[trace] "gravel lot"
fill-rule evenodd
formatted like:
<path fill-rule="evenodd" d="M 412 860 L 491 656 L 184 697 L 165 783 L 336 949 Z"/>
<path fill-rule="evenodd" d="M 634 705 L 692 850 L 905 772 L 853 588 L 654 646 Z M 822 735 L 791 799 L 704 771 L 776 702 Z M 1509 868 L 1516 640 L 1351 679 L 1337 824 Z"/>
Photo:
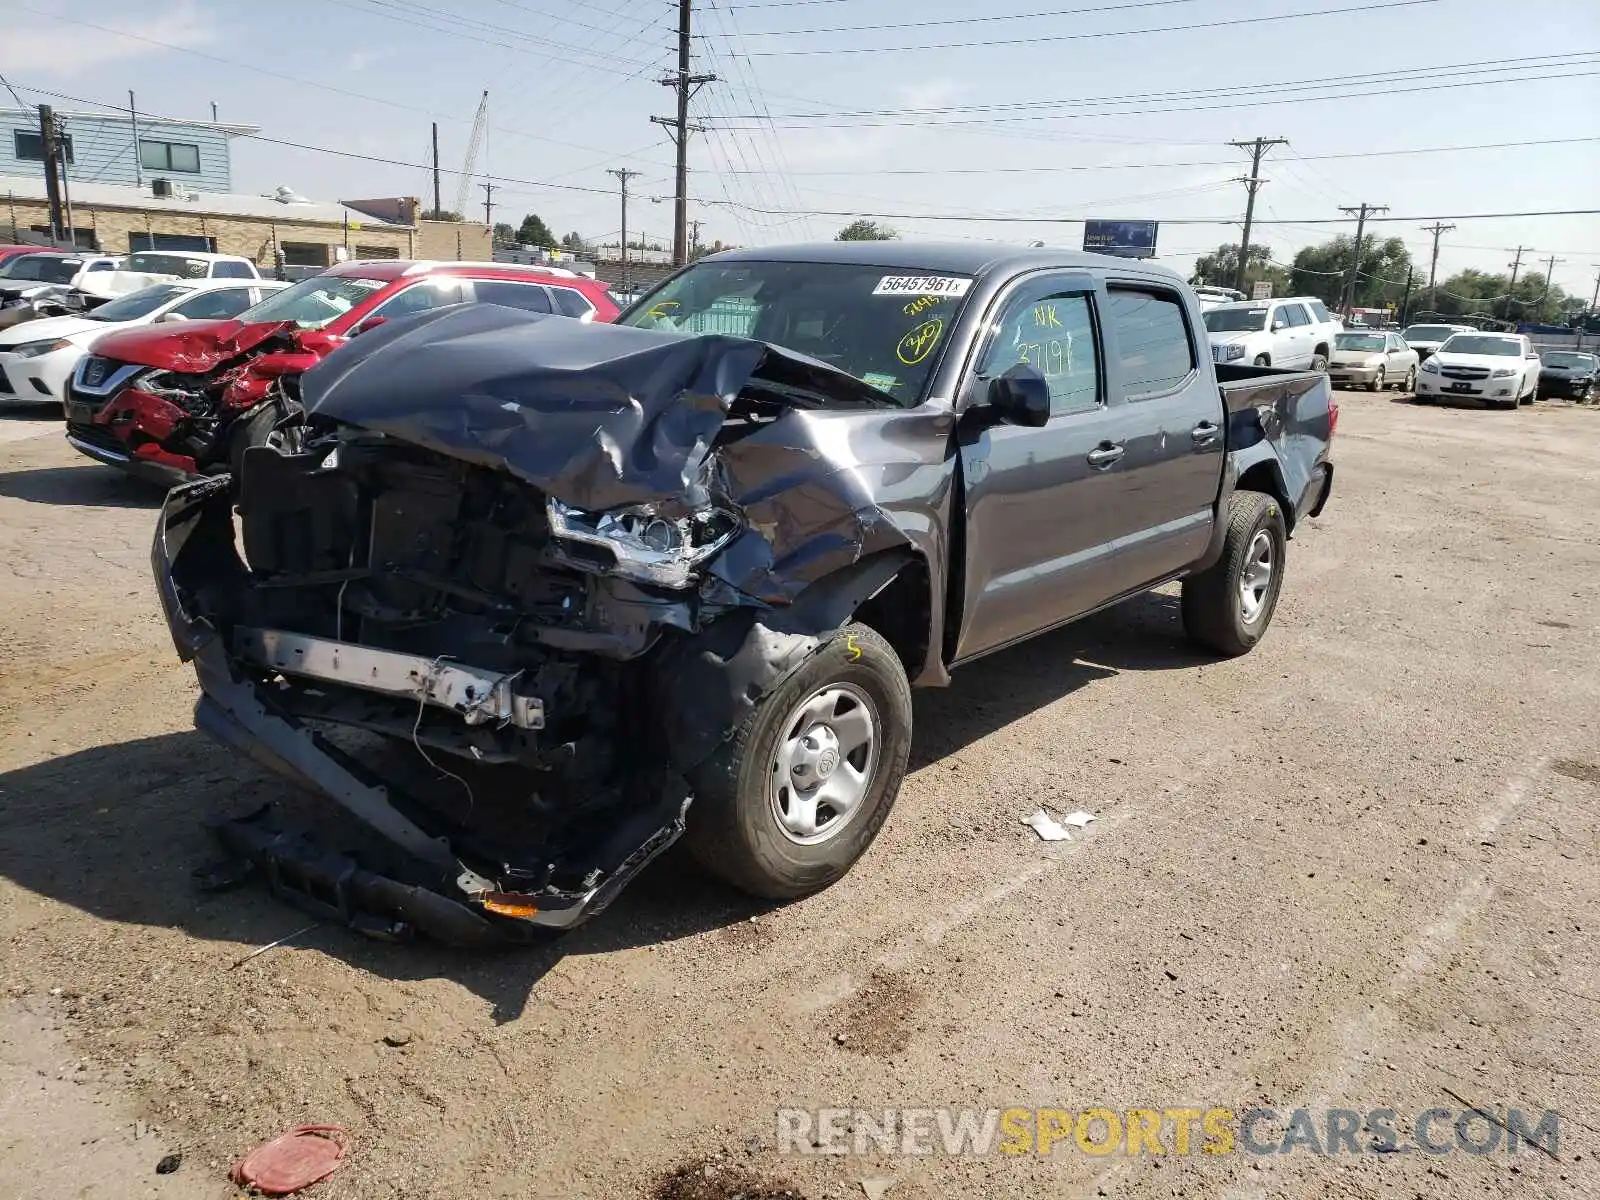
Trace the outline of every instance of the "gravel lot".
<path fill-rule="evenodd" d="M 1341 393 L 1337 488 L 1327 513 L 1291 543 L 1287 582 L 1271 635 L 1251 657 L 1216 664 L 1185 648 L 1171 595 L 1153 595 L 958 672 L 953 690 L 919 695 L 913 770 L 884 835 L 851 877 L 809 901 L 767 911 L 715 887 L 670 855 L 595 924 L 547 949 L 484 958 L 374 943 L 323 925 L 240 965 L 250 950 L 303 928 L 309 919 L 254 890 L 201 898 L 188 876 L 210 853 L 198 821 L 209 808 L 280 787 L 190 729 L 193 675 L 175 659 L 152 592 L 147 557 L 155 494 L 77 457 L 45 417 L 0 416 L 0 1095 L 0 1197 L 228 1197 L 227 1165 L 245 1149 L 302 1122 L 343 1122 L 357 1139 L 351 1162 L 315 1196 L 623 1199 L 775 1195 L 782 1184 L 809 1200 L 885 1193 L 890 1199 L 1041 1197 L 1455 1197 L 1600 1195 L 1600 866 L 1600 526 L 1600 411 L 1550 403 L 1512 413 L 1414 406 L 1395 396 Z M 778 1155 L 772 1114 L 780 1106 L 1386 1107 L 1401 1115 L 1474 1104 L 1562 1112 L 1558 1155 L 1085 1155 L 1068 1141 L 1049 1156 Z M 1076 842 L 1045 845 L 1019 821 L 1040 804 L 1099 815 Z M 178 1171 L 157 1176 L 157 1159 L 181 1150 Z"/>

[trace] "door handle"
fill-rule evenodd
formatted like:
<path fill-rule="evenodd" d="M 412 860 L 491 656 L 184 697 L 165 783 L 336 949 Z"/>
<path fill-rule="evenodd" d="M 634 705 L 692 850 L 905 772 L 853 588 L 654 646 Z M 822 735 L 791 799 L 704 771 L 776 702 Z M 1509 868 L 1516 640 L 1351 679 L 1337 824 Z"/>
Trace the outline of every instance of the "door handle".
<path fill-rule="evenodd" d="M 1191 431 L 1192 439 L 1198 444 L 1204 445 L 1214 441 L 1220 430 L 1219 426 L 1209 421 L 1205 421 L 1195 425 Z"/>
<path fill-rule="evenodd" d="M 1091 467 L 1098 468 L 1108 467 L 1123 457 L 1126 449 L 1123 445 L 1108 442 L 1104 442 L 1086 456 Z"/>

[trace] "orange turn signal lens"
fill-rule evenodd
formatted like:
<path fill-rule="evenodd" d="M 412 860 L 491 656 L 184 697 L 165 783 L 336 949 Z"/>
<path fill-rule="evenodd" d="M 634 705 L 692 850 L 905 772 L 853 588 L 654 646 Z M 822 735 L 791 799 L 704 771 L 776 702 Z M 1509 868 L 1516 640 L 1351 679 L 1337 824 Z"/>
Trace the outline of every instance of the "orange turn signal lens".
<path fill-rule="evenodd" d="M 530 919 L 538 914 L 540 910 L 531 897 L 519 894 L 499 892 L 485 892 L 480 894 L 480 901 L 486 910 L 501 915 L 523 919 Z"/>

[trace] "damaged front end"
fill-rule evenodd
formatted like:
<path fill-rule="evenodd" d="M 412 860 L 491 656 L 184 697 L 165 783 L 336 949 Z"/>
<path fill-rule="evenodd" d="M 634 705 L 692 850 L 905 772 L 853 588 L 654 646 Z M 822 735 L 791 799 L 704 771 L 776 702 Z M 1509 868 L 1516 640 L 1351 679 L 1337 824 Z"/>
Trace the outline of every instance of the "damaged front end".
<path fill-rule="evenodd" d="M 263 813 L 214 825 L 229 851 L 258 865 L 281 894 L 374 933 L 419 930 L 454 943 L 479 944 L 536 927 L 567 929 L 602 910 L 634 875 L 683 833 L 692 796 L 688 779 L 762 698 L 922 551 L 870 492 L 874 471 L 850 460 L 845 421 L 885 415 L 865 384 L 758 342 L 596 326 L 484 306 L 436 312 L 373 332 L 304 378 L 304 417 L 290 445 L 249 448 L 238 479 L 198 480 L 169 494 L 157 531 L 152 561 L 177 648 L 200 675 L 197 725 L 356 819 L 346 850 Z M 942 461 L 937 429 L 913 438 L 928 463 Z M 818 391 L 840 408 L 824 416 L 795 401 Z"/>
<path fill-rule="evenodd" d="M 210 330 L 171 332 L 169 327 L 116 334 L 99 342 L 74 375 L 66 407 L 68 441 L 87 456 L 166 485 L 230 470 L 248 444 L 259 443 L 273 427 L 296 413 L 295 377 L 319 363 L 330 347 L 320 344 L 321 334 L 299 332 L 290 324 L 230 328 L 230 336 L 219 336 Z M 133 352 L 131 362 L 117 357 L 124 344 Z"/>

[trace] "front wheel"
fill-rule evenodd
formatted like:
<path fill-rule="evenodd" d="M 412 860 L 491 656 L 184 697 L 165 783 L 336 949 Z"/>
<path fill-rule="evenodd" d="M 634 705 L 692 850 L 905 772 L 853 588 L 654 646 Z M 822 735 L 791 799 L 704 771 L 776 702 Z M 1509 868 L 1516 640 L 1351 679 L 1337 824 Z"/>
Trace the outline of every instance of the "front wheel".
<path fill-rule="evenodd" d="M 1257 367 L 1263 367 L 1271 365 L 1269 358 L 1266 354 L 1256 355 L 1253 361 L 1253 365 Z"/>
<path fill-rule="evenodd" d="M 1326 373 L 1328 369 L 1329 363 L 1328 356 L 1324 353 L 1319 351 L 1314 353 L 1311 364 L 1311 370 L 1315 372 Z"/>
<path fill-rule="evenodd" d="M 1367 385 L 1369 391 L 1375 393 L 1383 391 L 1386 386 L 1386 378 L 1384 369 L 1379 368 L 1372 382 Z"/>
<path fill-rule="evenodd" d="M 1274 497 L 1258 492 L 1241 491 L 1230 498 L 1223 552 L 1213 567 L 1183 580 L 1180 606 L 1186 633 L 1196 642 L 1224 656 L 1235 657 L 1251 651 L 1269 626 L 1280 591 L 1286 556 L 1287 530 L 1282 508 Z"/>
<path fill-rule="evenodd" d="M 880 635 L 865 625 L 849 624 L 760 702 L 725 744 L 690 776 L 696 799 L 689 810 L 685 844 L 702 867 L 751 895 L 776 900 L 794 899 L 819 890 L 840 879 L 866 851 L 881 829 L 904 778 L 912 730 L 910 686 L 898 655 Z"/>
<path fill-rule="evenodd" d="M 1412 367 L 1408 371 L 1403 383 L 1402 390 L 1408 393 L 1414 393 L 1417 381 L 1418 371 L 1416 367 Z"/>

